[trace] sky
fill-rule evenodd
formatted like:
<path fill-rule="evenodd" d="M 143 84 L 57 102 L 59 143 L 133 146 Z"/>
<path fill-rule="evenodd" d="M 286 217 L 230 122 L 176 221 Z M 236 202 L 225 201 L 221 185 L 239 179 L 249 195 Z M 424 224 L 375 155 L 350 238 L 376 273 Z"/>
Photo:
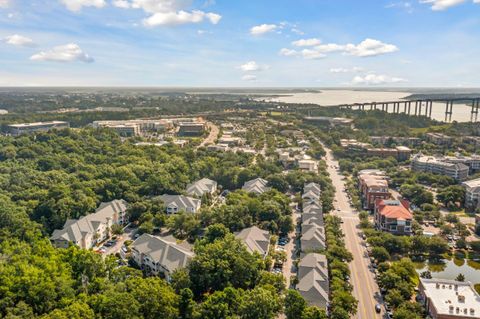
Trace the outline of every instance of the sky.
<path fill-rule="evenodd" d="M 413 0 L 409 1 L 385 0 L 27 0 L 0 0 L 0 86 L 127 86 L 196 87 L 480 87 L 480 0 Z"/>

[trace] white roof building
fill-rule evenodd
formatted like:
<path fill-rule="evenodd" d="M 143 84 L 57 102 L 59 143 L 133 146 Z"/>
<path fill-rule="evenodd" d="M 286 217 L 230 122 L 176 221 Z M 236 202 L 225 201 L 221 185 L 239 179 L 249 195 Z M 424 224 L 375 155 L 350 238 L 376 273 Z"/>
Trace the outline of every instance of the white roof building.
<path fill-rule="evenodd" d="M 419 290 L 423 298 L 427 310 L 432 318 L 439 319 L 450 319 L 457 318 L 461 319 L 472 318 L 480 318 L 480 297 L 470 282 L 460 282 L 451 280 L 437 279 L 425 279 L 421 278 Z"/>

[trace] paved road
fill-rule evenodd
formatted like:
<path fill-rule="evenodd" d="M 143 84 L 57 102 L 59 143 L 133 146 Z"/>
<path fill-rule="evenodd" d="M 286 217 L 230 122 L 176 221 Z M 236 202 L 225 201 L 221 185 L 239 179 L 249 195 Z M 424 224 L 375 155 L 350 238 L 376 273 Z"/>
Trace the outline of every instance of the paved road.
<path fill-rule="evenodd" d="M 349 203 L 346 192 L 344 191 L 345 187 L 344 181 L 342 180 L 343 176 L 331 165 L 338 168 L 338 162 L 334 159 L 330 150 L 324 147 L 327 152 L 325 159 L 328 166 L 328 170 L 334 186 L 336 190 L 334 206 L 335 208 L 334 214 L 342 218 L 343 222 L 342 226 L 345 237 L 346 247 L 353 255 L 354 259 L 349 266 L 351 273 L 351 282 L 354 288 L 353 294 L 358 301 L 358 310 L 356 315 L 351 318 L 364 319 L 369 319 L 382 318 L 382 314 L 375 313 L 375 305 L 381 301 L 379 289 L 374 279 L 374 275 L 369 268 L 370 263 L 363 240 L 360 235 L 358 214 L 354 210 Z"/>
<path fill-rule="evenodd" d="M 292 276 L 297 275 L 296 269 L 293 265 L 293 260 L 296 259 L 296 250 L 297 240 L 296 238 L 297 222 L 300 217 L 300 215 L 295 209 L 292 213 L 292 217 L 295 226 L 293 231 L 289 233 L 288 238 L 289 236 L 289 241 L 285 247 L 285 251 L 287 256 L 287 260 L 283 266 L 283 273 L 285 280 L 287 288 L 290 288 L 290 280 Z"/>
<path fill-rule="evenodd" d="M 198 148 L 209 145 L 209 144 L 213 144 L 217 138 L 219 133 L 219 127 L 214 124 L 208 121 L 207 126 L 210 130 L 209 136 L 205 139 L 202 142 L 198 147 Z"/>

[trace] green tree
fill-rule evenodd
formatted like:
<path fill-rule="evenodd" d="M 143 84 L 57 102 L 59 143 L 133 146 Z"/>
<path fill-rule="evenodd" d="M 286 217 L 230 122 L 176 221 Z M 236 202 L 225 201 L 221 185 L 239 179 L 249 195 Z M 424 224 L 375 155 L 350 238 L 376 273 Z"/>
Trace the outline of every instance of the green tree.
<path fill-rule="evenodd" d="M 307 308 L 307 303 L 297 290 L 290 289 L 287 292 L 285 299 L 285 314 L 288 319 L 302 319 L 306 306 Z"/>

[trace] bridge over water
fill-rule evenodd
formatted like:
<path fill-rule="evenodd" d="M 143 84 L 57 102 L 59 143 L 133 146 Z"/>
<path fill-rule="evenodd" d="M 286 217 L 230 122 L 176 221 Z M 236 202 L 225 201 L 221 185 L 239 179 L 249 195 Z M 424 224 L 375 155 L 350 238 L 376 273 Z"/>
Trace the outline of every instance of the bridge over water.
<path fill-rule="evenodd" d="M 299 108 L 299 110 L 313 110 L 325 107 L 335 107 L 353 110 L 378 110 L 386 112 L 398 114 L 402 113 L 410 115 L 432 117 L 432 113 L 433 103 L 445 103 L 445 121 L 451 121 L 454 110 L 454 104 L 463 103 L 471 106 L 471 116 L 470 120 L 473 122 L 478 122 L 479 118 L 480 102 L 480 98 L 458 98 L 456 99 L 450 99 L 438 100 L 429 99 L 407 100 L 396 101 L 376 102 L 371 102 L 335 105 L 323 106 L 310 106 Z"/>

